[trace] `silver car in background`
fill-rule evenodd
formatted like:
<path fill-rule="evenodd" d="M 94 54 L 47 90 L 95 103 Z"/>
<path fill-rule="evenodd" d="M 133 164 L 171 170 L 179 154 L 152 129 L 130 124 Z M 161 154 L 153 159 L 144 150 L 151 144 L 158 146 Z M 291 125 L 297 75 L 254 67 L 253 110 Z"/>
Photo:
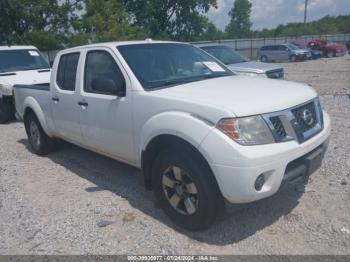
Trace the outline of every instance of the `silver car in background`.
<path fill-rule="evenodd" d="M 310 50 L 304 49 L 302 49 L 292 44 L 282 44 L 278 45 L 268 45 L 261 47 L 258 51 L 258 57 L 262 62 L 279 61 L 288 61 L 293 62 L 300 61 L 304 61 L 312 58 L 312 54 L 311 54 Z"/>
<path fill-rule="evenodd" d="M 244 75 L 266 77 L 276 79 L 280 79 L 284 78 L 284 70 L 281 66 L 277 65 L 258 62 L 250 61 L 246 58 L 242 56 L 231 48 L 227 46 L 221 45 L 208 45 L 204 46 L 199 46 L 199 47 L 219 60 L 226 65 L 232 71 L 237 74 Z"/>

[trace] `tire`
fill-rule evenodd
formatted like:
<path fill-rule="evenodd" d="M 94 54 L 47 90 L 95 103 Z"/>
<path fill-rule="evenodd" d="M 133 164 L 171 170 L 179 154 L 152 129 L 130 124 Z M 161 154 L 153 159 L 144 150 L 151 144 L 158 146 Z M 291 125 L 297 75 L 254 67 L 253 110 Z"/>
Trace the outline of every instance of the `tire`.
<path fill-rule="evenodd" d="M 47 135 L 43 129 L 38 119 L 34 113 L 29 113 L 24 119 L 25 128 L 31 148 L 35 154 L 40 155 L 45 155 L 53 151 L 55 147 L 55 144 L 53 139 L 47 136 Z"/>
<path fill-rule="evenodd" d="M 2 100 L 0 100 L 0 124 L 8 123 L 10 121 L 14 118 L 14 113 L 12 109 L 9 104 L 6 103 Z"/>
<path fill-rule="evenodd" d="M 295 55 L 291 55 L 289 60 L 291 61 L 289 62 L 296 62 L 297 58 Z"/>
<path fill-rule="evenodd" d="M 264 55 L 260 57 L 260 61 L 266 63 L 268 62 L 268 60 L 267 56 Z"/>
<path fill-rule="evenodd" d="M 326 55 L 327 58 L 331 58 L 334 57 L 333 54 L 333 52 L 327 52 Z"/>
<path fill-rule="evenodd" d="M 188 230 L 196 231 L 205 229 L 212 225 L 223 209 L 224 205 L 224 201 L 217 184 L 215 178 L 206 162 L 193 150 L 182 145 L 180 148 L 174 148 L 163 151 L 155 160 L 153 164 L 152 176 L 155 196 L 164 212 L 178 225 Z M 176 174 L 182 178 L 182 182 L 176 178 Z"/>
<path fill-rule="evenodd" d="M 335 51 L 332 52 L 332 57 L 337 57 L 337 55 Z"/>

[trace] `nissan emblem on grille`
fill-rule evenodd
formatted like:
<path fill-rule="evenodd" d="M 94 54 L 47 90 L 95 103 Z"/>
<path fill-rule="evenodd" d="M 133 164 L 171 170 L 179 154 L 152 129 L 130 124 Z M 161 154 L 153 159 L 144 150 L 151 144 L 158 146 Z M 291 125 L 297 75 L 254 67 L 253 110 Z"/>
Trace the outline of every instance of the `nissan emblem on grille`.
<path fill-rule="evenodd" d="M 310 126 L 314 123 L 314 119 L 311 112 L 309 111 L 311 110 L 305 109 L 304 109 L 302 113 L 302 118 L 305 123 Z"/>
<path fill-rule="evenodd" d="M 284 142 L 296 139 L 300 143 L 302 143 L 316 135 L 323 130 L 323 118 L 321 109 L 317 98 L 313 100 L 303 104 L 290 109 L 287 109 L 282 111 L 264 115 L 264 119 L 269 125 L 272 131 L 277 142 Z"/>

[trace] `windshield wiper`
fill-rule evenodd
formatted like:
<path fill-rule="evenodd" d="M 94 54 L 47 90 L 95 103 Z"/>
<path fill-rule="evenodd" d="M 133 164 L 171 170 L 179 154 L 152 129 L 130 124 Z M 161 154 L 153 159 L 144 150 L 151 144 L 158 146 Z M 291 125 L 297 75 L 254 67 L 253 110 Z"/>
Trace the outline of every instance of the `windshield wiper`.
<path fill-rule="evenodd" d="M 8 72 L 10 73 L 0 73 L 0 76 L 9 76 L 16 75 L 16 73 L 12 72 Z"/>
<path fill-rule="evenodd" d="M 207 79 L 215 78 L 217 77 L 230 76 L 230 74 L 226 72 L 224 73 L 218 74 L 212 74 L 202 75 L 194 77 L 189 78 L 177 79 L 173 79 L 160 81 L 152 86 L 152 85 L 147 88 L 149 89 L 159 89 L 171 86 L 182 84 L 199 81 Z"/>
<path fill-rule="evenodd" d="M 178 79 L 164 80 L 160 81 L 152 86 L 152 85 L 148 88 L 151 89 L 156 89 L 160 88 L 167 87 L 180 84 L 188 83 L 201 80 L 202 79 L 194 78 L 187 78 L 183 79 Z"/>
<path fill-rule="evenodd" d="M 49 72 L 52 70 L 48 69 L 41 69 L 36 71 L 39 73 Z"/>
<path fill-rule="evenodd" d="M 229 74 L 225 72 L 225 73 L 218 74 L 218 73 L 216 74 L 212 74 L 204 75 L 203 74 L 202 79 L 210 79 L 219 77 L 230 76 L 230 74 Z"/>

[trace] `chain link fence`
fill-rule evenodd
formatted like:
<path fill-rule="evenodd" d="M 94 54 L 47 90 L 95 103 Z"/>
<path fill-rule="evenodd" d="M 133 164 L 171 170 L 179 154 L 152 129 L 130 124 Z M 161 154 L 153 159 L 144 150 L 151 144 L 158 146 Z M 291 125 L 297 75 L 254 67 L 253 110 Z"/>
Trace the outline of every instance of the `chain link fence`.
<path fill-rule="evenodd" d="M 277 44 L 281 44 L 290 42 L 296 39 L 302 39 L 308 42 L 314 39 L 320 38 L 325 40 L 329 42 L 336 42 L 345 43 L 350 41 L 350 34 L 338 34 L 334 35 L 312 35 L 297 37 L 288 37 L 266 38 L 243 39 L 221 40 L 213 41 L 209 41 L 193 42 L 193 44 L 203 45 L 204 44 L 210 45 L 211 44 L 220 44 L 228 46 L 239 52 L 246 57 L 254 60 L 257 59 L 257 50 L 261 47 L 265 45 Z M 41 51 L 44 57 L 52 64 L 56 55 L 60 50 L 52 50 L 50 51 Z"/>
<path fill-rule="evenodd" d="M 265 45 L 269 45 L 280 44 L 288 43 L 296 39 L 302 39 L 307 42 L 311 41 L 311 40 L 320 38 L 325 40 L 328 42 L 346 43 L 346 42 L 350 41 L 350 34 L 337 34 L 335 35 L 312 35 L 297 37 L 288 37 L 266 38 L 243 39 L 221 40 L 213 41 L 209 41 L 193 42 L 193 44 L 200 45 L 204 45 L 219 44 L 229 46 L 243 55 L 248 58 L 255 60 L 257 59 L 257 53 L 258 49 Z"/>

